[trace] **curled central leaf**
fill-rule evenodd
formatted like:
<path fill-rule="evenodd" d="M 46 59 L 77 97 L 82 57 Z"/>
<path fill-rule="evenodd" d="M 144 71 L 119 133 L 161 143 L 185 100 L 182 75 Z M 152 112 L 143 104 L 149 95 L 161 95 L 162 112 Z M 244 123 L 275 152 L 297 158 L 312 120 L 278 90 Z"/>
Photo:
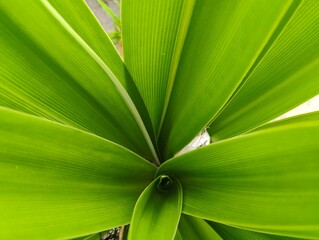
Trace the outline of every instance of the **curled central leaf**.
<path fill-rule="evenodd" d="M 158 190 L 162 192 L 166 192 L 169 188 L 170 189 L 173 183 L 173 180 L 168 175 L 164 174 L 165 175 L 161 175 L 159 178 L 157 185 Z"/>

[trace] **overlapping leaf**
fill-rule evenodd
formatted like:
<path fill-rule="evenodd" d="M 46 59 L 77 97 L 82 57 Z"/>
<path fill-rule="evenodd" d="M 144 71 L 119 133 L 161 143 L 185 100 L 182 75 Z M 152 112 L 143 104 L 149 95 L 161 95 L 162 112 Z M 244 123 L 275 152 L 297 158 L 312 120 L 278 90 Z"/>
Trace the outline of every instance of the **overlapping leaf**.
<path fill-rule="evenodd" d="M 146 188 L 139 198 L 134 209 L 134 212 L 129 232 L 129 240 L 141 239 L 158 240 L 162 240 L 173 239 L 176 233 L 179 220 L 182 208 L 182 189 L 180 183 L 176 180 L 172 183 L 171 188 L 161 191 L 157 188 L 160 183 L 160 177 L 158 177 Z"/>
<path fill-rule="evenodd" d="M 304 0 L 295 14 L 275 43 L 261 60 L 254 70 L 247 76 L 245 83 L 220 114 L 212 123 L 208 130 L 215 140 L 227 138 L 247 131 L 256 127 L 261 124 L 271 120 L 314 96 L 319 94 L 319 1 L 315 0 Z"/>
<path fill-rule="evenodd" d="M 0 62 L 1 66 L 0 79 L 0 104 L 9 107 L 30 113 L 84 129 L 111 140 L 129 148 L 149 159 L 156 158 L 151 138 L 147 130 L 152 133 L 150 126 L 146 129 L 141 117 L 130 97 L 129 93 L 136 99 L 135 104 L 142 105 L 136 90 L 117 53 L 110 41 L 96 24 L 84 4 L 64 1 L 52 1 L 62 15 L 48 2 L 35 0 L 28 1 L 28 8 L 25 7 L 25 1 L 19 0 L 13 4 L 9 1 L 0 1 L 1 20 L 0 35 Z M 91 31 L 87 23 L 82 23 L 82 15 L 93 21 L 94 27 Z M 101 41 L 93 39 L 101 37 Z M 147 123 L 145 115 L 143 120 Z M 125 126 L 120 123 L 125 121 Z M 105 45 L 101 42 L 105 40 Z"/>
<path fill-rule="evenodd" d="M 209 226 L 209 224 L 202 219 L 197 218 L 183 214 L 181 217 L 179 225 L 179 230 L 181 237 L 182 240 L 204 239 L 217 240 L 222 240 L 222 238 L 215 232 L 213 228 Z"/>
<path fill-rule="evenodd" d="M 287 11 L 291 11 L 292 1 L 256 1 L 252 0 L 234 1 L 223 1 L 197 0 L 195 6 L 177 71 L 175 80 L 160 137 L 160 146 L 166 158 L 171 157 L 193 139 L 210 121 L 224 105 L 255 61 L 283 19 Z"/>
<path fill-rule="evenodd" d="M 310 123 L 314 121 L 319 121 L 319 111 L 314 111 L 316 112 L 312 112 L 304 114 L 298 115 L 291 117 L 283 119 L 270 122 L 259 127 L 253 130 L 254 131 L 258 131 L 271 128 L 277 127 L 281 127 L 289 125 L 303 122 L 304 123 L 308 122 Z"/>
<path fill-rule="evenodd" d="M 27 115 L 0 108 L 0 157 L 0 210 L 1 214 L 0 229 L 2 239 L 15 239 L 19 238 L 34 239 L 59 239 L 78 236 L 96 232 L 128 223 L 132 216 L 134 204 L 145 187 L 152 181 L 156 168 L 151 164 L 137 155 L 118 145 L 88 133 Z"/>
<path fill-rule="evenodd" d="M 175 158 L 164 163 L 157 174 L 166 173 L 176 176 L 180 181 L 183 187 L 184 201 L 183 212 L 202 218 L 257 231 L 294 237 L 312 239 L 318 239 L 319 233 L 319 189 L 318 185 L 319 177 L 319 121 L 290 124 L 285 127 L 276 127 L 263 130 L 240 137 L 227 140 L 202 148 Z"/>
<path fill-rule="evenodd" d="M 246 230 L 233 227 L 213 222 L 208 222 L 216 231 L 221 236 L 222 236 L 223 240 L 274 240 L 298 240 L 295 238 L 286 237 L 282 236 L 278 236 L 267 234 L 260 233 Z"/>
<path fill-rule="evenodd" d="M 137 1 L 122 1 L 122 28 L 124 55 L 125 63 L 129 70 L 142 95 L 151 117 L 156 132 L 159 130 L 163 108 L 166 108 L 169 95 L 167 92 L 172 86 L 174 80 L 176 69 L 183 46 L 185 36 L 187 32 L 188 24 L 192 15 L 192 10 L 194 6 L 195 0 L 166 0 L 158 1 L 141 0 Z"/>

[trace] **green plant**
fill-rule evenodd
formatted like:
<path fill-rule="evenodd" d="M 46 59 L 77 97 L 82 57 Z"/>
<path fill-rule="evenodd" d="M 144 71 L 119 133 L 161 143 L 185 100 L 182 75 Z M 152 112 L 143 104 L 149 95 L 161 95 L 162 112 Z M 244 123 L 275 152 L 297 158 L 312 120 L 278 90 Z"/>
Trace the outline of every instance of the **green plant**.
<path fill-rule="evenodd" d="M 125 66 L 113 45 L 83 1 L 49 0 L 12 1 L 0 0 L 0 7 L 0 170 L 0 239 L 58 239 L 82 236 L 130 223 L 129 239 L 228 239 L 319 239 L 319 112 L 263 125 L 293 107 L 318 94 L 319 58 L 319 0 L 294 1 L 290 0 L 184 0 L 125 0 L 121 1 L 121 23 Z M 212 139 L 212 144 L 178 156 L 174 156 L 203 129 L 207 129 Z"/>
<path fill-rule="evenodd" d="M 114 31 L 110 32 L 107 33 L 110 38 L 113 42 L 115 44 L 119 44 L 121 40 L 121 25 L 120 20 L 116 13 L 109 7 L 105 1 L 101 0 L 97 0 L 97 1 L 99 4 L 104 10 L 107 15 L 112 19 L 114 28 Z M 119 7 L 120 7 L 120 3 L 118 1 L 114 0 L 113 2 Z"/>

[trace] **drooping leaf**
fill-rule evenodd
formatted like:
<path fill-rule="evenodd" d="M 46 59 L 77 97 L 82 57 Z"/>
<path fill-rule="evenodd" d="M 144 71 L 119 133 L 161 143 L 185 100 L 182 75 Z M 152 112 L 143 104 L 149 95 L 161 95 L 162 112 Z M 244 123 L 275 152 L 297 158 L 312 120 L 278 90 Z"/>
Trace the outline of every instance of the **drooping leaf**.
<path fill-rule="evenodd" d="M 319 16 L 319 1 L 315 0 L 304 0 L 299 8 L 275 43 L 270 49 L 252 72 L 247 77 L 246 81 L 219 116 L 213 121 L 208 130 L 215 140 L 223 139 L 246 132 L 284 113 L 316 95 L 319 94 Z"/>
<path fill-rule="evenodd" d="M 167 105 L 166 93 L 171 87 L 172 82 L 174 78 L 179 58 L 183 45 L 195 0 L 167 0 L 157 1 L 141 0 L 137 1 L 123 0 L 121 9 L 122 13 L 122 27 L 123 47 L 125 63 L 142 95 L 152 120 L 155 131 L 158 132 L 164 106 Z"/>
<path fill-rule="evenodd" d="M 216 143 L 174 158 L 164 163 L 159 170 L 158 174 L 167 173 L 175 176 L 182 183 L 184 200 L 183 212 L 190 215 L 252 230 L 275 234 L 312 239 L 318 239 L 319 233 L 319 173 L 319 121 L 292 124 L 287 126 L 267 129 Z"/>
<path fill-rule="evenodd" d="M 295 238 L 293 238 L 275 235 L 265 234 L 246 230 L 229 226 L 222 224 L 214 222 L 209 222 L 208 220 L 208 222 L 222 238 L 224 240 L 298 240 Z"/>
<path fill-rule="evenodd" d="M 174 239 L 177 230 L 182 208 L 182 189 L 180 183 L 176 180 L 166 175 L 162 175 L 153 181 L 144 191 L 139 198 L 135 206 L 132 220 L 129 231 L 129 240 L 141 239 L 158 240 L 165 240 Z"/>
<path fill-rule="evenodd" d="M 64 239 L 93 233 L 128 223 L 133 212 L 134 205 L 142 191 L 152 180 L 156 170 L 154 166 L 134 153 L 118 145 L 94 135 L 72 128 L 3 108 L 0 108 L 0 190 L 0 210 L 1 214 L 0 223 L 0 239 Z"/>
<path fill-rule="evenodd" d="M 129 78 L 121 60 L 107 36 L 102 37 L 102 41 L 106 40 L 105 46 L 100 48 L 101 42 L 91 39 L 104 34 L 100 28 L 94 36 L 92 30 L 88 30 L 88 24 L 82 24 L 82 18 L 75 11 L 82 13 L 94 22 L 94 19 L 83 4 L 67 1 L 52 1 L 62 13 L 61 16 L 51 4 L 46 1 L 30 0 L 26 9 L 25 1 L 18 0 L 14 2 L 6 1 L 0 1 L 0 62 L 1 66 L 0 81 L 0 105 L 30 113 L 89 131 L 118 143 L 150 159 L 156 158 L 154 149 L 149 131 L 145 126 L 128 92 L 125 87 L 130 89 L 134 84 Z M 112 55 L 106 63 L 102 61 Z M 68 15 L 66 20 L 62 15 Z M 125 126 L 120 124 L 125 121 Z M 104 56 L 100 57 L 105 50 Z M 62 4 L 63 8 L 58 8 Z"/>
<path fill-rule="evenodd" d="M 214 230 L 209 224 L 202 219 L 196 218 L 188 215 L 182 214 L 179 225 L 179 231 L 182 239 L 184 240 L 203 239 L 218 240 L 222 240 L 222 239 Z"/>
<path fill-rule="evenodd" d="M 185 146 L 203 129 L 225 104 L 242 80 L 280 24 L 286 15 L 286 11 L 291 11 L 292 1 L 263 0 L 259 1 L 250 0 L 234 1 L 197 0 L 195 6 L 177 71 L 175 80 L 160 137 L 160 143 L 166 159 L 171 157 Z"/>

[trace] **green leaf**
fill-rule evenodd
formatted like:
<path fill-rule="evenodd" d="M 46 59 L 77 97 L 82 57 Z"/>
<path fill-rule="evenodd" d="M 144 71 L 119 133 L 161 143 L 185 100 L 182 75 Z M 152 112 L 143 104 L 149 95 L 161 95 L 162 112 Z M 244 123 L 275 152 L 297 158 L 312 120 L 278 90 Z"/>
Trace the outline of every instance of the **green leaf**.
<path fill-rule="evenodd" d="M 70 239 L 73 240 L 101 240 L 100 233 L 96 233 L 92 234 L 80 237 Z"/>
<path fill-rule="evenodd" d="M 102 0 L 97 0 L 97 1 L 99 4 L 104 10 L 107 14 L 107 15 L 111 17 L 114 23 L 118 26 L 122 25 L 121 24 L 120 20 L 110 7 Z"/>
<path fill-rule="evenodd" d="M 222 238 L 222 239 L 227 240 L 248 240 L 246 239 L 253 240 L 297 240 L 296 238 L 292 238 L 288 237 L 280 236 L 273 235 L 260 233 L 246 230 L 229 226 L 222 224 L 208 221 L 208 222 Z"/>
<path fill-rule="evenodd" d="M 154 126 L 155 132 L 157 132 L 162 118 L 162 112 L 167 104 L 168 97 L 166 93 L 169 92 L 175 75 L 176 69 L 189 22 L 192 15 L 192 11 L 195 0 L 167 0 L 155 1 L 143 0 L 135 1 L 125 0 L 121 2 L 122 4 L 122 27 L 123 47 L 125 63 L 129 70 L 136 84 L 140 91 L 148 110 Z"/>
<path fill-rule="evenodd" d="M 280 127 L 303 122 L 308 122 L 319 121 L 319 111 L 314 111 L 316 112 L 312 112 L 295 116 L 287 118 L 280 120 L 273 121 L 263 125 L 253 130 L 254 131 L 258 131 L 266 129 L 268 129 L 276 127 Z"/>
<path fill-rule="evenodd" d="M 182 213 L 179 225 L 179 231 L 181 236 L 183 240 L 203 239 L 218 240 L 222 240 L 222 239 L 214 230 L 209 224 L 202 219 L 197 218 L 183 214 Z"/>
<path fill-rule="evenodd" d="M 135 206 L 132 220 L 129 231 L 129 240 L 141 239 L 158 240 L 165 240 L 174 239 L 177 229 L 182 207 L 182 197 L 183 197 L 181 185 L 178 181 L 166 175 L 161 175 L 152 182 L 144 191 L 139 198 Z"/>
<path fill-rule="evenodd" d="M 231 96 L 259 55 L 283 19 L 287 11 L 291 11 L 292 1 L 262 0 L 263 1 L 243 0 L 234 2 L 230 0 L 224 1 L 198 0 L 195 6 L 177 71 L 175 80 L 161 134 L 160 141 L 166 159 L 171 157 L 185 146 L 210 122 Z"/>
<path fill-rule="evenodd" d="M 6 109 L 0 107 L 0 157 L 0 210 L 1 214 L 0 223 L 0 239 L 65 239 L 97 232 L 128 223 L 130 221 L 135 203 L 145 187 L 152 181 L 156 170 L 154 166 L 137 155 L 118 145 L 94 135 L 56 123 Z"/>
<path fill-rule="evenodd" d="M 118 52 L 98 22 L 83 1 L 75 3 L 71 1 L 63 0 L 50 0 L 50 3 L 59 13 L 72 27 L 80 36 L 95 52 L 112 71 L 128 93 L 136 106 L 146 127 L 152 138 L 154 138 L 152 124 L 145 105 L 139 92 L 136 86 L 126 68 Z M 86 22 L 82 20 L 86 18 Z"/>
<path fill-rule="evenodd" d="M 183 240 L 180 234 L 179 230 L 177 230 L 174 240 Z"/>
<path fill-rule="evenodd" d="M 177 157 L 166 162 L 160 167 L 158 174 L 166 173 L 174 176 L 181 182 L 183 189 L 183 212 L 190 215 L 243 228 L 274 234 L 314 239 L 318 239 L 319 233 L 319 163 L 318 159 L 319 153 L 319 121 L 292 124 L 284 127 L 273 128 L 218 142 Z"/>
<path fill-rule="evenodd" d="M 112 41 L 114 41 L 118 43 L 120 41 L 121 37 L 121 33 L 117 31 L 113 31 L 115 32 L 109 32 L 108 35 Z"/>
<path fill-rule="evenodd" d="M 26 9 L 24 1 L 0 1 L 0 60 L 1 66 L 0 81 L 0 105 L 12 108 L 86 130 L 120 144 L 140 154 L 148 159 L 156 159 L 156 154 L 151 139 L 156 140 L 151 135 L 150 127 L 145 127 L 142 118 L 125 88 L 135 84 L 129 79 L 127 71 L 123 70 L 123 64 L 114 47 L 106 35 L 100 29 L 94 34 L 87 28 L 93 20 L 92 26 L 96 26 L 96 21 L 83 3 L 78 3 L 67 1 L 53 1 L 57 9 L 61 11 L 61 16 L 48 1 L 30 0 Z M 100 48 L 103 43 L 92 39 L 104 34 L 105 46 Z M 78 13 L 81 13 L 91 21 L 85 24 L 80 22 L 85 22 Z M 113 56 L 106 62 L 102 61 L 109 57 Z M 125 122 L 125 126 L 118 123 Z M 67 14 L 66 20 L 62 17 Z M 103 51 L 105 55 L 101 57 Z"/>
<path fill-rule="evenodd" d="M 319 1 L 315 0 L 304 0 L 289 23 L 274 44 L 259 63 L 249 76 L 246 76 L 247 80 L 216 119 L 212 123 L 208 130 L 213 139 L 218 140 L 234 136 L 248 131 L 284 113 L 316 95 L 319 94 L 319 46 L 318 42 L 319 36 Z"/>

